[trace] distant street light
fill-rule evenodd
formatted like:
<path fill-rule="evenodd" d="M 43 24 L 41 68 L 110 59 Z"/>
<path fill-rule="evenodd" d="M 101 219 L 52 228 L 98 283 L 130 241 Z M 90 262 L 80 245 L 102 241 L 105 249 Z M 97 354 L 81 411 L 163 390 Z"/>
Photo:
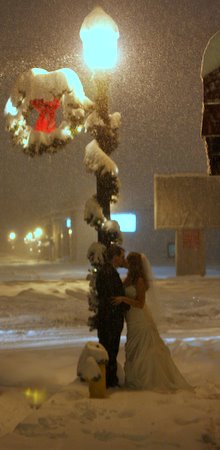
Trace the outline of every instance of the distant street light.
<path fill-rule="evenodd" d="M 34 240 L 33 233 L 32 232 L 28 232 L 24 238 L 24 242 L 26 243 L 30 243 Z"/>
<path fill-rule="evenodd" d="M 117 133 L 119 125 L 113 126 L 113 121 L 109 113 L 108 100 L 109 78 L 110 71 L 114 68 L 117 62 L 117 43 L 119 36 L 118 26 L 110 16 L 104 12 L 103 8 L 97 7 L 85 18 L 80 30 L 80 37 L 82 41 L 84 58 L 87 65 L 93 73 L 96 87 L 96 118 L 89 130 L 92 134 L 98 144 L 98 149 L 102 151 L 107 155 L 111 154 L 118 144 L 118 138 Z M 102 167 L 96 171 L 97 187 L 97 201 L 101 208 L 105 219 L 110 220 L 110 204 L 118 193 L 118 183 L 117 174 L 107 170 L 103 173 Z M 100 226 L 98 229 L 98 241 L 108 246 L 110 243 L 106 232 Z"/>
<path fill-rule="evenodd" d="M 17 237 L 15 232 L 10 232 L 9 235 L 9 241 L 14 241 L 16 238 Z"/>
<path fill-rule="evenodd" d="M 37 241 L 38 240 L 42 237 L 43 233 L 43 232 L 42 228 L 38 227 L 34 230 L 33 235 L 34 233 L 34 237 Z"/>
<path fill-rule="evenodd" d="M 17 236 L 15 232 L 13 231 L 11 231 L 8 235 L 8 239 L 11 250 L 14 250 L 15 248 L 15 243 Z"/>

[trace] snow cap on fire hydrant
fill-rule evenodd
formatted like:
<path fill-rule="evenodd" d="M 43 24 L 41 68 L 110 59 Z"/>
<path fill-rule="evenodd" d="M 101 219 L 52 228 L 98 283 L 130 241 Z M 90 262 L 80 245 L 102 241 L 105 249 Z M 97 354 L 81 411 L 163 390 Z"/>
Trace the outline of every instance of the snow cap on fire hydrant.
<path fill-rule="evenodd" d="M 105 364 L 108 360 L 108 354 L 104 347 L 100 343 L 94 342 L 88 342 L 85 346 L 80 356 L 77 367 L 77 375 L 82 381 L 97 380 L 101 377 L 101 373 L 100 369 L 99 364 Z"/>

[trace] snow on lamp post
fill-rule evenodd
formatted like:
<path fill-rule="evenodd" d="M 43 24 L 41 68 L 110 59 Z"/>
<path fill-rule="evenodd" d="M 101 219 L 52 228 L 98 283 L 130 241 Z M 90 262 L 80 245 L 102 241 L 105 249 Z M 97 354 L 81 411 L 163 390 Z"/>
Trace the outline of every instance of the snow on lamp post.
<path fill-rule="evenodd" d="M 117 222 L 111 221 L 110 208 L 111 203 L 116 202 L 118 197 L 119 189 L 118 169 L 116 164 L 110 157 L 111 153 L 118 147 L 118 130 L 120 125 L 121 117 L 120 113 L 116 112 L 112 114 L 109 113 L 109 89 L 110 75 L 117 62 L 117 43 L 119 36 L 118 26 L 110 16 L 104 12 L 103 8 L 97 7 L 85 18 L 80 30 L 80 37 L 82 41 L 84 58 L 87 65 L 92 72 L 96 90 L 95 107 L 93 111 L 88 116 L 85 123 L 85 130 L 91 133 L 93 140 L 86 147 L 85 157 L 84 161 L 87 171 L 93 173 L 96 177 L 96 194 L 89 198 L 85 206 L 85 211 L 84 215 L 85 221 L 96 229 L 98 233 L 98 242 L 93 243 L 88 250 L 88 258 L 92 266 L 90 278 L 89 308 L 95 315 L 89 318 L 88 324 L 91 330 L 97 327 L 96 321 L 97 317 L 97 309 L 98 301 L 96 291 L 96 275 L 104 260 L 104 255 L 106 248 L 113 243 L 122 243 L 122 238 L 120 228 Z"/>
<path fill-rule="evenodd" d="M 91 133 L 94 139 L 86 148 L 85 163 L 88 171 L 92 172 L 96 175 L 97 183 L 97 194 L 86 204 L 85 219 L 86 221 L 97 228 L 98 234 L 98 241 L 106 246 L 110 245 L 111 241 L 115 241 L 118 236 L 117 230 L 109 224 L 109 228 L 105 222 L 110 220 L 110 204 L 117 199 L 119 189 L 118 170 L 116 165 L 109 156 L 118 147 L 118 131 L 121 117 L 119 113 L 109 114 L 108 95 L 110 77 L 110 73 L 117 63 L 117 43 L 119 36 L 118 26 L 111 17 L 104 12 L 102 8 L 96 7 L 84 20 L 80 32 L 80 37 L 82 41 L 84 58 L 87 65 L 93 74 L 95 83 L 96 90 L 95 109 L 88 117 L 85 124 L 85 129 Z M 94 208 L 90 211 L 92 202 Z"/>

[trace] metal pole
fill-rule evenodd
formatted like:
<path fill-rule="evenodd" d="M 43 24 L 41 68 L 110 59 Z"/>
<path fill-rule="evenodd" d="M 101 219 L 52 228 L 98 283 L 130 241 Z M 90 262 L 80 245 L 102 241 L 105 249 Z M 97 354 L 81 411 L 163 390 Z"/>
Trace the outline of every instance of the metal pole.
<path fill-rule="evenodd" d="M 105 126 L 97 130 L 97 134 L 96 139 L 100 147 L 105 153 L 109 155 L 113 150 L 109 138 L 109 112 L 108 99 L 109 83 L 109 79 L 108 75 L 104 74 L 97 74 L 95 80 L 97 92 L 96 97 L 96 105 L 97 111 Z M 101 207 L 102 207 L 103 213 L 106 219 L 110 219 L 110 212 L 111 190 L 111 174 L 101 175 L 98 173 L 96 177 L 97 200 Z M 105 234 L 100 229 L 98 232 L 98 241 L 106 245 L 107 244 Z"/>

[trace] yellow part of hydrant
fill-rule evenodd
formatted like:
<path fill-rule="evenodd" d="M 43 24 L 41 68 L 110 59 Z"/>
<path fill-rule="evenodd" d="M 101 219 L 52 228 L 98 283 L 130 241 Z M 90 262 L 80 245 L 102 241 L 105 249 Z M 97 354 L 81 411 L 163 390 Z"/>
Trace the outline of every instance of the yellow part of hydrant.
<path fill-rule="evenodd" d="M 100 362 L 102 363 L 97 363 L 99 367 L 101 373 L 101 377 L 97 380 L 89 380 L 89 390 L 90 398 L 104 398 L 107 396 L 106 385 L 106 366 L 104 362 Z"/>

